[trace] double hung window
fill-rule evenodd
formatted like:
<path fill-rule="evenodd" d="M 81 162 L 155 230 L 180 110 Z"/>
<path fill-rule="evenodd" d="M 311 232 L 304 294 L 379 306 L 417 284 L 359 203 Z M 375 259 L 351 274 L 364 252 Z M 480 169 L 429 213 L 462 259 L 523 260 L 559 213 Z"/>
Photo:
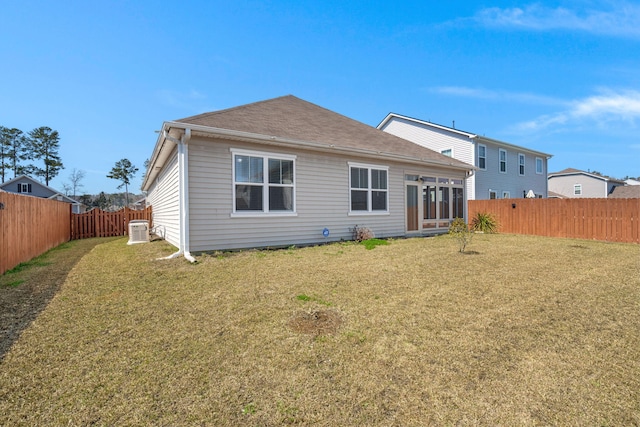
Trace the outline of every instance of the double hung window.
<path fill-rule="evenodd" d="M 541 158 L 536 158 L 536 174 L 543 174 L 543 159 Z"/>
<path fill-rule="evenodd" d="M 500 149 L 499 150 L 499 172 L 502 173 L 506 173 L 507 171 L 507 154 L 506 150 Z"/>
<path fill-rule="evenodd" d="M 518 154 L 519 171 L 519 175 L 522 176 L 526 175 L 525 174 L 525 155 L 523 154 Z"/>
<path fill-rule="evenodd" d="M 386 167 L 355 164 L 350 164 L 350 211 L 356 213 L 374 212 L 375 213 L 388 212 L 388 168 Z"/>
<path fill-rule="evenodd" d="M 295 213 L 295 181 L 294 176 L 295 156 L 233 150 L 233 177 L 234 199 L 234 213 Z"/>
<path fill-rule="evenodd" d="M 483 170 L 486 170 L 486 146 L 479 143 L 478 148 L 478 167 Z"/>

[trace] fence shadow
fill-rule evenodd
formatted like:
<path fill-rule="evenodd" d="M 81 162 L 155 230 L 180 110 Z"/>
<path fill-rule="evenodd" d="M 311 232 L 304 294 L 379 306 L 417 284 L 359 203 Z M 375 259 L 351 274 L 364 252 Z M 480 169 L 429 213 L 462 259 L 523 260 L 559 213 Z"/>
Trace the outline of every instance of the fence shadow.
<path fill-rule="evenodd" d="M 97 245 L 112 239 L 92 239 L 80 240 L 64 244 L 29 262 L 27 267 L 15 273 L 9 272 L 0 277 L 0 363 L 9 350 L 22 333 L 38 316 L 46 307 L 59 290 L 65 281 L 68 274 L 81 258 Z"/>

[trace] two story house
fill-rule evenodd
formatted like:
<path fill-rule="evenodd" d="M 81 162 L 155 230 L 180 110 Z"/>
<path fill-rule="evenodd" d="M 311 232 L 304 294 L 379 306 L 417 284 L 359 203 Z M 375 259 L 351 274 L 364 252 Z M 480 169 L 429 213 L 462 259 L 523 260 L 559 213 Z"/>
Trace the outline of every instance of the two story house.
<path fill-rule="evenodd" d="M 549 191 L 553 193 L 555 197 L 570 198 L 607 198 L 613 192 L 616 187 L 624 187 L 626 182 L 598 174 L 571 168 L 568 168 L 561 171 L 548 174 L 548 185 Z"/>
<path fill-rule="evenodd" d="M 389 113 L 377 128 L 453 158 L 471 164 L 477 168 L 473 176 L 467 179 L 466 190 L 469 200 L 529 197 L 548 198 L 547 175 L 547 164 L 552 155 L 453 128 L 393 113 Z"/>

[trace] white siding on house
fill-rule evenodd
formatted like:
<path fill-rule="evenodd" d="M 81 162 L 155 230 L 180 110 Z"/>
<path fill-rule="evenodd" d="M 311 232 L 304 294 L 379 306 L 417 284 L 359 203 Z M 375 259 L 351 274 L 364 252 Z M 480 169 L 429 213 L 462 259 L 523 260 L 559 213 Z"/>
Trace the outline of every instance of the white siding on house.
<path fill-rule="evenodd" d="M 438 152 L 448 149 L 452 149 L 453 154 L 453 158 L 462 161 L 471 165 L 477 166 L 477 156 L 476 149 L 470 139 L 466 136 L 426 126 L 416 122 L 411 122 L 398 117 L 393 117 L 380 129 L 386 132 L 410 141 L 422 146 Z M 475 175 L 467 179 L 465 191 L 469 201 L 475 199 Z"/>
<path fill-rule="evenodd" d="M 180 230 L 179 221 L 179 186 L 178 163 L 177 150 L 174 148 L 169 160 L 163 169 L 149 189 L 146 202 L 152 206 L 153 218 L 153 224 L 158 234 L 162 235 L 171 244 L 178 247 L 180 242 L 179 234 Z"/>
<path fill-rule="evenodd" d="M 287 246 L 293 244 L 309 244 L 352 239 L 353 227 L 357 225 L 368 227 L 379 237 L 401 236 L 405 234 L 405 209 L 404 166 L 393 162 L 334 155 L 309 151 L 286 150 L 282 148 L 223 140 L 194 137 L 189 144 L 189 176 L 190 250 L 194 252 L 211 250 Z M 296 214 L 287 216 L 264 215 L 245 217 L 232 214 L 233 207 L 232 160 L 231 148 L 290 155 L 295 155 L 295 180 Z M 349 162 L 355 162 L 389 167 L 388 180 L 388 197 L 389 213 L 360 215 L 349 214 Z M 330 231 L 330 236 L 326 239 L 321 232 L 326 226 Z M 435 174 L 435 171 L 423 170 L 424 175 Z M 451 172 L 443 174 L 451 176 Z"/>

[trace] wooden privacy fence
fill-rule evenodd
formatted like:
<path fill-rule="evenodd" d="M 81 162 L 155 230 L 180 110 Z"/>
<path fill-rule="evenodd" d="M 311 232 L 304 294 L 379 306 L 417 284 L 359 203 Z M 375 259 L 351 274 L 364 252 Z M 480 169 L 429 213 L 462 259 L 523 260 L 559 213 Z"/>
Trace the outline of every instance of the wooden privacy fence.
<path fill-rule="evenodd" d="M 81 214 L 73 214 L 71 218 L 71 240 L 95 237 L 100 237 L 123 236 L 128 234 L 128 225 L 131 220 L 148 220 L 151 228 L 152 208 L 148 207 L 142 210 L 133 210 L 126 207 L 116 212 L 106 212 L 99 209 L 94 209 L 88 212 Z"/>
<path fill-rule="evenodd" d="M 72 206 L 68 203 L 52 200 L 4 192 L 0 191 L 0 274 L 47 251 L 69 240 L 70 236 L 70 219 Z"/>
<path fill-rule="evenodd" d="M 592 198 L 570 199 L 552 199 L 511 199 L 489 200 L 472 200 L 468 202 L 469 222 L 478 213 L 490 213 L 497 219 L 500 232 L 543 236 L 601 240 L 615 242 L 640 243 L 640 199 L 598 199 Z"/>

